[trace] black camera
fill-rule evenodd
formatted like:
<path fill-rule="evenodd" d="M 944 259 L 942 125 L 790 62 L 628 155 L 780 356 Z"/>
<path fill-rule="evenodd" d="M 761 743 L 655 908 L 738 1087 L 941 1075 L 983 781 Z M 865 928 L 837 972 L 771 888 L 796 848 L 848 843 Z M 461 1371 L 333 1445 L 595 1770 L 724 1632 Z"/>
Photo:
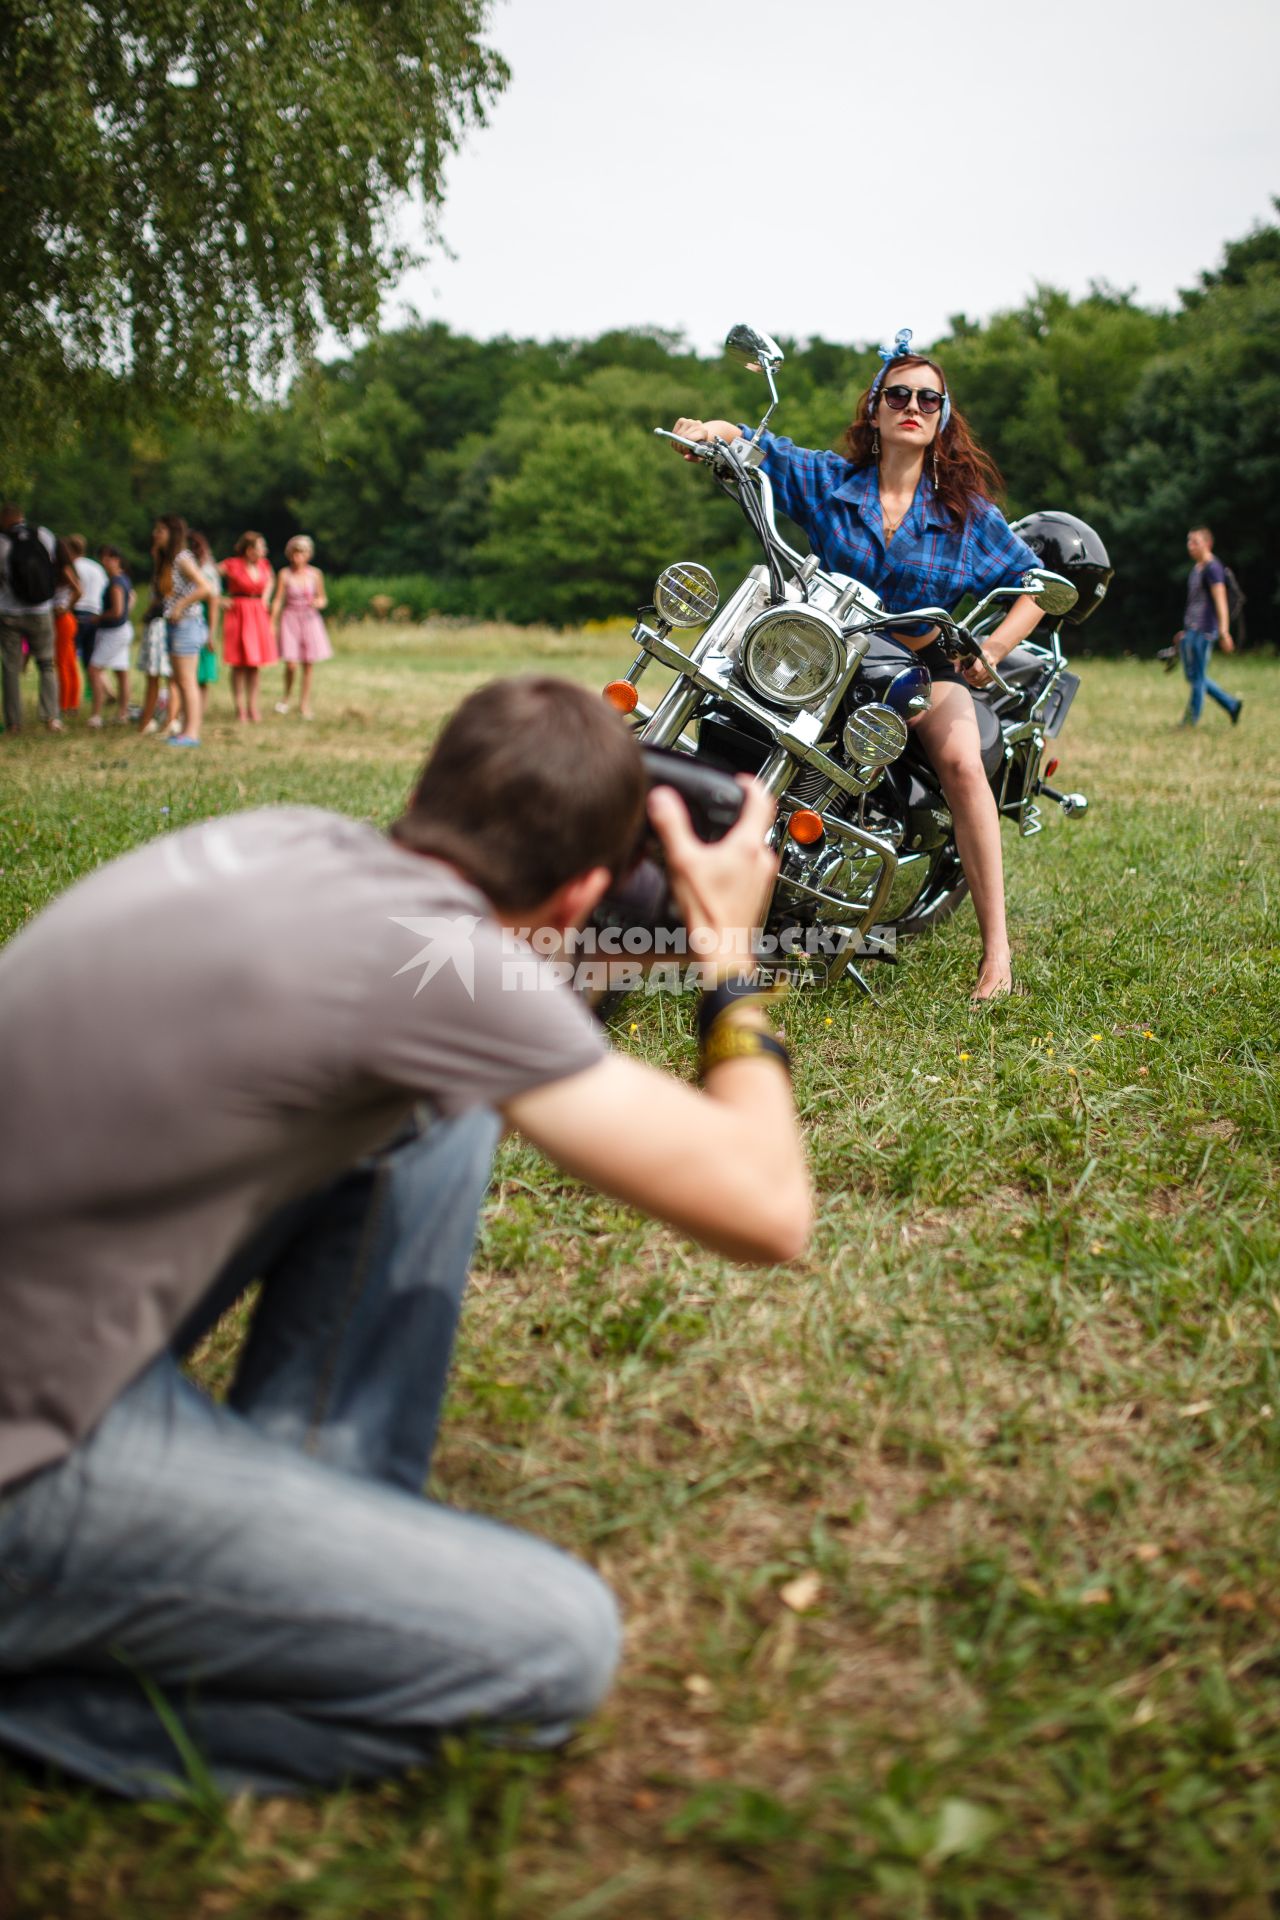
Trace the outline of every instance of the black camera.
<path fill-rule="evenodd" d="M 597 907 L 591 922 L 598 929 L 642 929 L 655 935 L 662 931 L 673 935 L 683 926 L 665 870 L 663 849 L 656 833 L 647 819 L 631 859 Z M 710 844 L 723 838 L 739 819 L 746 791 L 732 775 L 674 750 L 646 747 L 642 751 L 648 787 L 669 786 L 679 794 L 688 811 L 693 830 L 699 839 Z"/>

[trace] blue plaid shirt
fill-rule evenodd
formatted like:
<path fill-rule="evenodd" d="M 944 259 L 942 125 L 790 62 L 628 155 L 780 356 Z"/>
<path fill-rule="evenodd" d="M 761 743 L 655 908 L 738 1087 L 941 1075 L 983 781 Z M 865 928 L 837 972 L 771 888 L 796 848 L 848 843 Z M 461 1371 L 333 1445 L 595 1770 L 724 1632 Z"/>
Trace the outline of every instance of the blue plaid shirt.
<path fill-rule="evenodd" d="M 950 611 L 970 592 L 979 597 L 996 587 L 1018 585 L 1025 571 L 1040 564 L 1036 555 L 1012 530 L 993 503 L 975 498 L 963 527 L 955 527 L 938 501 L 927 474 L 922 475 L 911 506 L 886 550 L 876 466 L 859 469 L 834 452 L 806 450 L 766 430 L 759 437 L 767 453 L 762 468 L 772 482 L 776 506 L 804 529 L 824 569 L 852 577 L 878 594 L 889 613 L 934 605 Z"/>

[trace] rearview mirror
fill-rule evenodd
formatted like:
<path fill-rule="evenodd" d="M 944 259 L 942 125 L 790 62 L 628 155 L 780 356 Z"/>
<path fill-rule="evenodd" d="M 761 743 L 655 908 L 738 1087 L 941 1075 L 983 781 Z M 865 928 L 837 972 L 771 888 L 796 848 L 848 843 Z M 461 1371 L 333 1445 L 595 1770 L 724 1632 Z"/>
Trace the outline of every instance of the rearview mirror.
<path fill-rule="evenodd" d="M 773 370 L 785 360 L 782 350 L 772 338 L 744 323 L 740 323 L 731 328 L 725 343 L 725 351 L 747 369 L 765 374 L 770 394 L 770 404 L 757 431 L 763 431 L 778 403 L 778 394 Z"/>
<path fill-rule="evenodd" d="M 732 328 L 726 338 L 725 351 L 740 364 L 752 371 L 770 372 L 784 361 L 783 351 L 770 336 L 757 331 L 746 323 L 739 323 Z"/>
<path fill-rule="evenodd" d="M 1078 591 L 1072 583 L 1064 577 L 1046 569 L 1036 568 L 1028 571 L 1023 577 L 1023 589 L 1031 595 L 1043 612 L 1051 617 L 1058 617 L 1070 611 L 1078 600 Z"/>

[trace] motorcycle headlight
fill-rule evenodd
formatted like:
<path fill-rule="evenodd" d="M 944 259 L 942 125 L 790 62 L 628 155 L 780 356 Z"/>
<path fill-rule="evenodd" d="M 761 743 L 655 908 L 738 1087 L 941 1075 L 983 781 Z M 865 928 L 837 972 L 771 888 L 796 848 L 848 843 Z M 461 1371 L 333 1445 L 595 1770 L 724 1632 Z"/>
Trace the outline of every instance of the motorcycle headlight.
<path fill-rule="evenodd" d="M 711 620 L 717 610 L 719 597 L 715 580 L 707 568 L 697 563 L 681 562 L 664 568 L 654 586 L 654 605 L 659 616 L 671 627 L 681 629 L 697 627 Z"/>
<path fill-rule="evenodd" d="M 767 610 L 752 622 L 744 637 L 740 653 L 741 669 L 751 687 L 767 701 L 791 709 L 800 709 L 818 701 L 833 687 L 846 663 L 846 646 L 835 623 L 814 610 L 784 606 Z"/>

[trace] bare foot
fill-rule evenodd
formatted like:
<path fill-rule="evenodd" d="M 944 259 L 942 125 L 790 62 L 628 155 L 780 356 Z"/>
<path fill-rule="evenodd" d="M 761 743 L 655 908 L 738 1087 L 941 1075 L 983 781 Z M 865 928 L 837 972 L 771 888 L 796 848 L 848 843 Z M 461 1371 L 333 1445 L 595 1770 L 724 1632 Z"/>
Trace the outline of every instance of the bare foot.
<path fill-rule="evenodd" d="M 970 999 L 977 1005 L 1007 995 L 1012 991 L 1011 963 L 1008 957 L 1000 958 L 984 958 L 979 973 L 978 982 Z"/>

